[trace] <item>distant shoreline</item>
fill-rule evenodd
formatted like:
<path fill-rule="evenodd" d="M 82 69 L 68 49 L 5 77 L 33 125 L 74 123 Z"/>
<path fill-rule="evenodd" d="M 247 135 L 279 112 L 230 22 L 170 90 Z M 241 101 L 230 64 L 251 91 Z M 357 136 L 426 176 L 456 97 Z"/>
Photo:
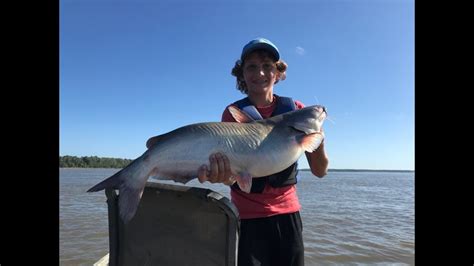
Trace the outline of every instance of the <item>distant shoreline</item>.
<path fill-rule="evenodd" d="M 133 161 L 132 159 L 128 159 L 108 157 L 88 156 L 84 156 L 80 157 L 76 156 L 65 155 L 59 157 L 60 163 L 60 168 L 114 168 L 121 169 L 125 167 Z M 387 170 L 365 169 L 328 169 L 328 172 L 414 172 L 414 170 Z M 310 168 L 298 169 L 301 171 L 310 171 Z"/>

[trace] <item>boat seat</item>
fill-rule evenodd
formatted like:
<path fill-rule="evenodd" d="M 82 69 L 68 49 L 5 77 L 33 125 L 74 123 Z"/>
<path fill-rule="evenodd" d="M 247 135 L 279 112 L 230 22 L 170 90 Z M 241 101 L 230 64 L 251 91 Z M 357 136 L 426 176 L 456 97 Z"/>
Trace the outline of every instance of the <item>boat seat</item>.
<path fill-rule="evenodd" d="M 209 189 L 152 182 L 148 182 L 146 186 L 136 213 L 128 224 L 124 224 L 118 214 L 118 198 L 120 197 L 114 189 L 105 189 L 107 198 L 109 227 L 109 258 L 108 265 L 191 265 L 195 266 L 200 265 L 206 266 L 215 265 L 237 265 L 238 236 L 240 227 L 238 213 L 236 208 L 229 199 Z"/>

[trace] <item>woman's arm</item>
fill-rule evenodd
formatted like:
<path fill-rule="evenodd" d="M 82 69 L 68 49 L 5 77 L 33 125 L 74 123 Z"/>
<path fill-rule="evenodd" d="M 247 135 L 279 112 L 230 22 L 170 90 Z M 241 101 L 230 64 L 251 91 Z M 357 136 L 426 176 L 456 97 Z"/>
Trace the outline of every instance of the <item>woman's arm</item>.
<path fill-rule="evenodd" d="M 329 160 L 324 148 L 324 140 L 317 149 L 311 153 L 307 152 L 306 151 L 306 155 L 312 174 L 316 176 L 321 178 L 325 176 L 327 174 L 328 168 Z"/>

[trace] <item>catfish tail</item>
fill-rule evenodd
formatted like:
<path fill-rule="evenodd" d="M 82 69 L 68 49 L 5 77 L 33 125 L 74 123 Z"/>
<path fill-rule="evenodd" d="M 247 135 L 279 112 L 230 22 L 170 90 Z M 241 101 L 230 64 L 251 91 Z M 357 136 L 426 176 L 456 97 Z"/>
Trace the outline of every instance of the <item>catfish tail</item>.
<path fill-rule="evenodd" d="M 88 190 L 87 192 L 96 192 L 107 188 L 118 189 L 119 191 L 119 198 L 118 202 L 119 208 L 119 213 L 121 218 L 125 224 L 129 222 L 132 219 L 136 212 L 146 184 L 149 174 L 143 169 L 142 160 L 136 160 L 135 162 L 103 181 Z"/>
<path fill-rule="evenodd" d="M 120 174 L 123 170 L 123 169 L 121 170 L 110 177 L 97 184 L 88 190 L 86 191 L 89 192 L 95 192 L 100 191 L 107 188 L 119 189 L 120 185 L 124 182 L 122 181 L 124 180 L 120 179 Z"/>

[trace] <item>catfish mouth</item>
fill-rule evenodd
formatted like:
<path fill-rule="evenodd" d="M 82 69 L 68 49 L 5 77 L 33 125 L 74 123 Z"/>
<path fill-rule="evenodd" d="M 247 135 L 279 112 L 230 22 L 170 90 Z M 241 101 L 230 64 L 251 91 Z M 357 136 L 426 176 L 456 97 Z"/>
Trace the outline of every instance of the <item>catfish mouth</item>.
<path fill-rule="evenodd" d="M 327 111 L 326 107 L 319 105 L 316 105 L 312 106 L 315 111 L 316 111 L 317 115 L 317 120 L 321 122 L 327 117 Z"/>
<path fill-rule="evenodd" d="M 324 106 L 320 107 L 322 108 L 321 114 L 320 115 L 318 119 L 318 120 L 322 122 L 327 116 L 327 112 L 325 107 Z"/>
<path fill-rule="evenodd" d="M 314 107 L 319 111 L 317 112 L 325 113 L 323 114 L 327 115 L 327 110 L 325 106 L 317 105 L 315 106 Z"/>

